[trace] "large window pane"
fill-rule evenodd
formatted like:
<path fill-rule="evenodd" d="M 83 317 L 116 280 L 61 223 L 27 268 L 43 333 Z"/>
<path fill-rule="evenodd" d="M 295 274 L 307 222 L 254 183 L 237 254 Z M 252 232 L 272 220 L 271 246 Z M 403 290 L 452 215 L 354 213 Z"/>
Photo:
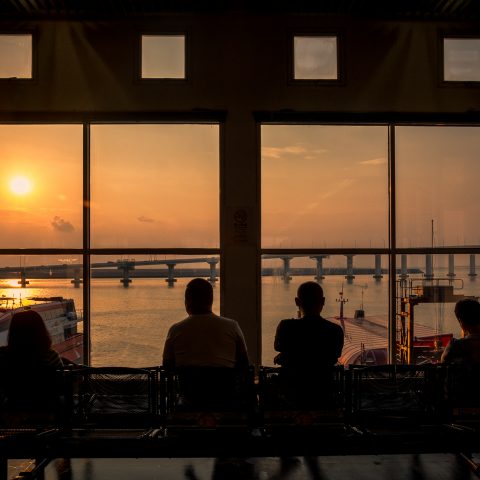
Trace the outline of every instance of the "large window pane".
<path fill-rule="evenodd" d="M 273 365 L 275 355 L 274 346 L 275 331 L 280 320 L 288 318 L 296 318 L 298 314 L 295 300 L 296 292 L 300 284 L 307 281 L 318 281 L 323 289 L 326 302 L 321 316 L 342 326 L 345 334 L 343 354 L 339 361 L 346 364 L 357 363 L 387 363 L 388 325 L 388 286 L 387 257 L 378 255 L 344 255 L 330 256 L 264 255 L 262 262 L 262 364 Z M 341 318 L 342 304 L 344 318 Z"/>
<path fill-rule="evenodd" d="M 374 126 L 271 125 L 262 125 L 262 248 L 328 247 L 386 247 L 388 243 L 388 139 L 386 127 Z"/>
<path fill-rule="evenodd" d="M 83 301 L 82 278 L 82 258 L 68 255 L 46 256 L 23 256 L 0 255 L 0 345 L 5 345 L 12 311 L 20 310 L 27 306 L 41 314 L 52 338 L 52 346 L 65 360 L 83 364 Z"/>
<path fill-rule="evenodd" d="M 398 358 L 405 363 L 423 363 L 438 362 L 445 347 L 453 336 L 458 338 L 462 336 L 460 327 L 454 313 L 455 303 L 463 297 L 478 297 L 477 269 L 476 264 L 478 255 L 447 254 L 441 255 L 423 254 L 425 255 L 398 255 L 397 262 L 397 339 L 399 347 Z"/>
<path fill-rule="evenodd" d="M 136 124 L 132 125 L 93 125 L 91 135 L 91 229 L 92 247 L 219 247 L 219 125 L 190 125 Z"/>
<path fill-rule="evenodd" d="M 134 257 L 92 256 L 91 312 L 92 366 L 115 365 L 137 367 L 153 366 L 162 364 L 163 347 L 169 327 L 173 324 L 187 317 L 184 304 L 184 293 L 186 285 L 192 278 L 199 277 L 210 279 L 215 286 L 213 311 L 218 314 L 220 304 L 218 283 L 219 267 L 219 258 L 215 255 L 208 255 L 204 257 L 170 256 L 145 256 Z"/>
<path fill-rule="evenodd" d="M 83 155 L 82 126 L 78 125 L 0 125 L 0 161 L 2 166 L 0 176 L 1 181 L 0 200 L 2 234 L 0 240 L 0 248 L 79 248 L 82 244 L 82 177 Z"/>
<path fill-rule="evenodd" d="M 396 127 L 396 151 L 397 247 L 459 246 L 480 245 L 480 226 L 476 220 L 480 215 L 480 192 L 477 179 L 480 172 L 478 153 L 480 149 L 480 128 L 476 127 L 419 126 L 415 127 Z"/>

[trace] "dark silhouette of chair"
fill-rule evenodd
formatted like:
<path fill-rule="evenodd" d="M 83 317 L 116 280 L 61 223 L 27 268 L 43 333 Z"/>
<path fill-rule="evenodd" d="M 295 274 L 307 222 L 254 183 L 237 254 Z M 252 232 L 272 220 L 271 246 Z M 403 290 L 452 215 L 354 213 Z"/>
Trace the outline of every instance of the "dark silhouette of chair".
<path fill-rule="evenodd" d="M 261 367 L 259 379 L 259 395 L 262 423 L 268 431 L 279 433 L 283 430 L 287 433 L 294 427 L 325 428 L 343 429 L 344 421 L 344 371 L 343 366 L 336 366 L 319 369 L 292 370 L 283 368 Z"/>
<path fill-rule="evenodd" d="M 162 369 L 160 373 L 161 389 L 160 387 L 161 405 L 165 412 L 165 425 L 168 431 L 203 430 L 215 430 L 231 428 L 249 428 L 255 404 L 253 369 L 239 369 L 216 367 L 185 367 L 172 370 Z"/>
<path fill-rule="evenodd" d="M 155 370 L 123 367 L 88 367 L 69 371 L 68 375 L 69 391 L 69 402 L 72 415 L 72 426 L 90 429 L 106 428 L 129 429 L 146 429 L 155 427 L 157 411 L 157 401 L 155 374 Z"/>

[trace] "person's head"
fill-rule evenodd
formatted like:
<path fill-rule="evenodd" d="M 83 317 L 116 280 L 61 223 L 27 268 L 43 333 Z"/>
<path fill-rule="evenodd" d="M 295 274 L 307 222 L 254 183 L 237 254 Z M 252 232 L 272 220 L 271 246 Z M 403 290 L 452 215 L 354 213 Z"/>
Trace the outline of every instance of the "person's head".
<path fill-rule="evenodd" d="M 188 314 L 203 314 L 212 312 L 213 296 L 213 287 L 207 280 L 200 278 L 195 278 L 188 283 L 185 292 L 185 307 Z"/>
<path fill-rule="evenodd" d="M 297 291 L 297 297 L 294 299 L 302 314 L 319 314 L 323 308 L 325 300 L 322 287 L 317 282 L 309 281 L 300 285 Z"/>
<path fill-rule="evenodd" d="M 40 314 L 32 310 L 26 310 L 15 313 L 12 317 L 8 334 L 8 348 L 13 352 L 29 354 L 35 353 L 39 353 L 47 351 L 51 348 L 52 341 L 48 331 Z"/>
<path fill-rule="evenodd" d="M 480 304 L 476 299 L 467 298 L 458 301 L 455 306 L 455 314 L 458 320 L 463 331 L 469 333 L 473 331 L 480 331 Z"/>

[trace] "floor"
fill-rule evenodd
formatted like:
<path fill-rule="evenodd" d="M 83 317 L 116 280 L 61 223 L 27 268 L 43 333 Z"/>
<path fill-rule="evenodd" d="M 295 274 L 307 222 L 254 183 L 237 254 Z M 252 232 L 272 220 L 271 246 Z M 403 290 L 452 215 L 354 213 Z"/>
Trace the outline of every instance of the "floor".
<path fill-rule="evenodd" d="M 465 461 L 454 455 L 447 454 L 356 456 L 340 456 L 275 458 L 185 459 L 93 459 L 53 460 L 46 470 L 45 480 L 131 480 L 156 479 L 179 480 L 357 480 L 473 480 L 478 478 L 470 469 Z M 10 478 L 16 477 L 20 470 L 28 466 L 28 461 L 11 461 L 9 465 Z M 474 456 L 475 462 L 480 462 L 480 456 Z"/>

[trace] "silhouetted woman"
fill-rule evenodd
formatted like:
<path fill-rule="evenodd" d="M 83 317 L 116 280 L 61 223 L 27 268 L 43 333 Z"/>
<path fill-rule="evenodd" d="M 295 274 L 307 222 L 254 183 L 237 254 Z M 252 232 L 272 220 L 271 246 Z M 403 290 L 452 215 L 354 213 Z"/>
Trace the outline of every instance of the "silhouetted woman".
<path fill-rule="evenodd" d="M 63 375 L 57 371 L 63 367 L 60 357 L 56 351 L 52 349 L 52 340 L 40 314 L 32 310 L 26 310 L 15 313 L 12 317 L 9 329 L 7 346 L 0 348 L 0 384 L 4 392 L 4 402 L 13 408 L 25 408 L 39 410 L 54 410 L 55 406 L 59 404 L 63 386 Z"/>

